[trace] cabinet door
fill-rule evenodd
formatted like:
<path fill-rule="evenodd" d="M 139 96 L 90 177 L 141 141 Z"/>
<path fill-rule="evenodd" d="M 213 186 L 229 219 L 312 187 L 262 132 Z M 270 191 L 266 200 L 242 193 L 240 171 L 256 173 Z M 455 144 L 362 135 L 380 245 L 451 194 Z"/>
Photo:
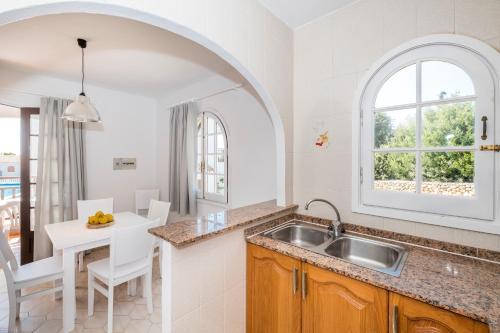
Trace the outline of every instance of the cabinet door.
<path fill-rule="evenodd" d="M 315 267 L 304 263 L 303 268 L 305 274 L 304 279 L 305 295 L 302 308 L 302 332 L 313 333 L 383 333 L 388 331 L 388 292 L 377 287 L 342 276 L 338 274 Z"/>
<path fill-rule="evenodd" d="M 484 324 L 463 316 L 433 306 L 395 293 L 391 293 L 390 298 L 390 333 L 425 333 L 429 332 L 436 333 L 486 333 L 489 331 L 488 326 Z"/>
<path fill-rule="evenodd" d="M 297 260 L 263 248 L 255 245 L 249 244 L 247 248 L 247 333 L 300 333 L 301 327 L 301 305 L 299 285 L 299 276 L 301 263 Z"/>

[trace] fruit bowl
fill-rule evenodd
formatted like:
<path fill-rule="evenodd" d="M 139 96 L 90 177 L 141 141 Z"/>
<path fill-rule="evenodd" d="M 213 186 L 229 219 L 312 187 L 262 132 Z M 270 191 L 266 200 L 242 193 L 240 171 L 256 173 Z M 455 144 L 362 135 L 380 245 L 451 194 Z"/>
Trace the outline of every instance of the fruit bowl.
<path fill-rule="evenodd" d="M 86 226 L 90 229 L 97 229 L 101 228 L 108 227 L 114 224 L 114 218 L 112 214 L 105 214 L 101 211 L 97 211 L 95 215 L 89 216 L 88 219 Z"/>

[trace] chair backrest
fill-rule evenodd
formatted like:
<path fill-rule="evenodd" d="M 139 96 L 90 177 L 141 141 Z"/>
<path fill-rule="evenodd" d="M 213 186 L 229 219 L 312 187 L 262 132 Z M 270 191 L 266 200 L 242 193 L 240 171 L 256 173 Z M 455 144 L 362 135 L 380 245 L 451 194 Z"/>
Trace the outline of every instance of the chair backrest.
<path fill-rule="evenodd" d="M 112 273 L 116 267 L 142 260 L 152 260 L 152 257 L 155 237 L 148 232 L 148 229 L 155 227 L 159 225 L 159 219 L 145 223 L 141 223 L 137 225 L 125 227 L 117 227 L 112 230 L 110 249 L 110 268 Z"/>
<path fill-rule="evenodd" d="M 13 283 L 13 278 L 12 271 L 18 270 L 18 264 L 16 259 L 9 245 L 7 238 L 4 233 L 5 232 L 0 232 L 0 264 L 4 271 L 5 276 L 8 286 Z"/>
<path fill-rule="evenodd" d="M 77 200 L 77 212 L 79 220 L 86 220 L 89 216 L 94 215 L 97 211 L 101 211 L 106 214 L 110 214 L 113 213 L 113 205 L 114 201 L 113 198 L 104 198 L 106 199 L 86 200 Z"/>
<path fill-rule="evenodd" d="M 136 213 L 139 214 L 141 210 L 145 210 L 149 208 L 150 202 L 152 200 L 159 200 L 159 189 L 140 189 L 135 191 L 135 205 Z"/>
<path fill-rule="evenodd" d="M 155 200 L 151 200 L 150 203 L 147 218 L 151 220 L 159 219 L 159 225 L 165 225 L 167 221 L 169 214 L 171 202 L 166 202 Z"/>

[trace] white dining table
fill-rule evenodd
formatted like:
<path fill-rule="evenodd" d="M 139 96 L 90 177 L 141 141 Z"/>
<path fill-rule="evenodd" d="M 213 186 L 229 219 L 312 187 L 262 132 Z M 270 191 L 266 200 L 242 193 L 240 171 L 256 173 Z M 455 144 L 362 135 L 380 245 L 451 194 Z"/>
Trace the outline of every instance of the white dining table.
<path fill-rule="evenodd" d="M 45 226 L 47 234 L 53 245 L 54 252 L 62 251 L 63 265 L 63 332 L 69 332 L 75 328 L 76 308 L 75 283 L 75 257 L 76 253 L 98 247 L 110 244 L 111 232 L 114 228 L 126 227 L 136 225 L 140 223 L 147 223 L 151 221 L 131 212 L 121 212 L 114 214 L 114 224 L 108 227 L 97 229 L 90 229 L 85 226 L 87 221 L 79 220 L 74 220 L 51 224 Z"/>

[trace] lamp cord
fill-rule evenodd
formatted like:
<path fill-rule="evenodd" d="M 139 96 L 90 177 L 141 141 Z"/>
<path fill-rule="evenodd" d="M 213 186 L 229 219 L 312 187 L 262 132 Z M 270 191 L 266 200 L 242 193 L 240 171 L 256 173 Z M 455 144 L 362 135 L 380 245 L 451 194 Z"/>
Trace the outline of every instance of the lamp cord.
<path fill-rule="evenodd" d="M 84 81 L 85 77 L 84 64 L 85 66 L 84 59 L 84 48 L 81 48 L 82 52 L 82 74 L 81 87 L 81 91 L 84 96 Z"/>

